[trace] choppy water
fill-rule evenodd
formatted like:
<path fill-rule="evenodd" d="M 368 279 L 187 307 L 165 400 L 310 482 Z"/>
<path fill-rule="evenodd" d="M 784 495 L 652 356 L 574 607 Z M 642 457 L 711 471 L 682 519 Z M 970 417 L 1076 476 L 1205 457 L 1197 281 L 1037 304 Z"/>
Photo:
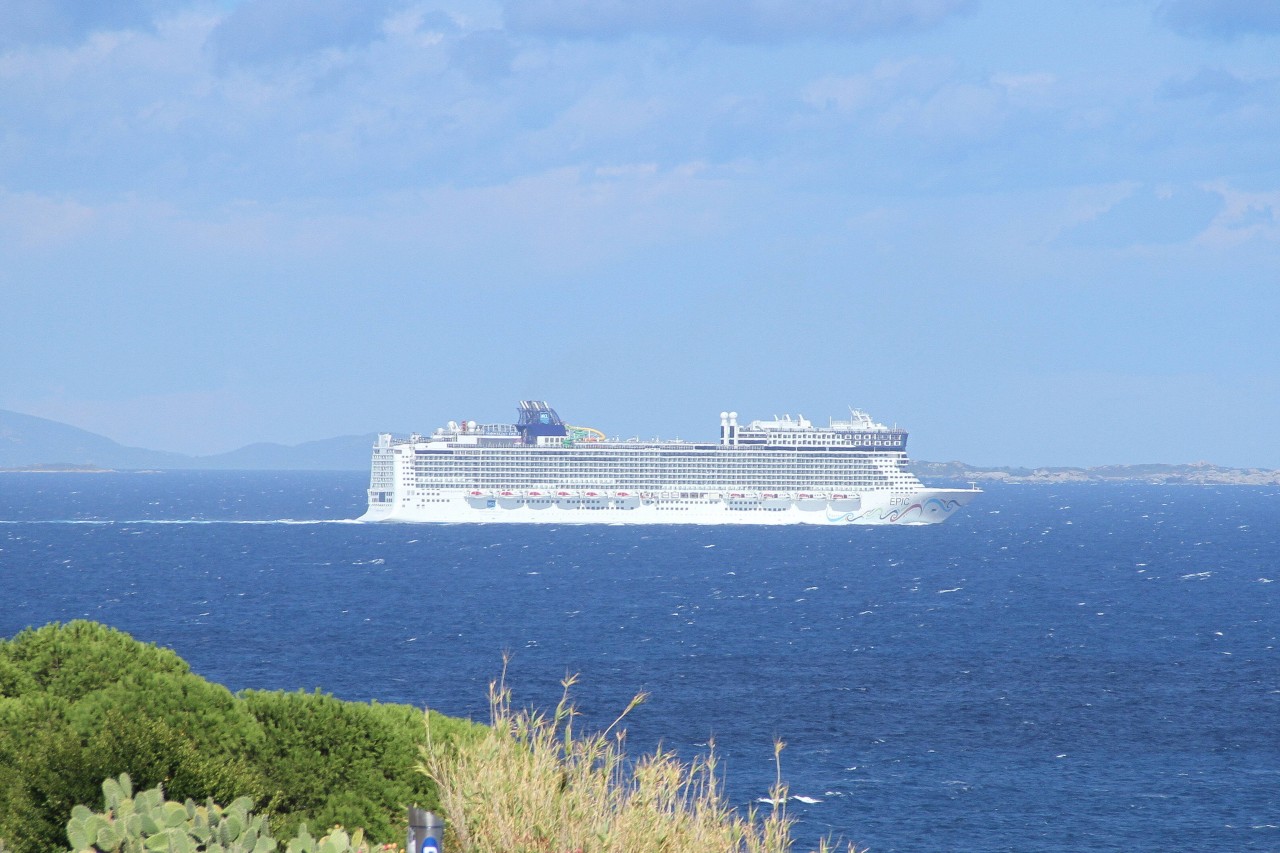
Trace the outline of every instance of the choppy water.
<path fill-rule="evenodd" d="M 486 690 L 508 649 L 517 702 L 550 707 L 566 672 L 581 673 L 578 702 L 590 722 L 605 725 L 643 688 L 652 698 L 630 717 L 629 742 L 635 752 L 662 743 L 692 756 L 713 736 L 724 759 L 727 791 L 744 806 L 765 795 L 773 777 L 772 740 L 779 737 L 801 846 L 829 833 L 878 851 L 1280 850 L 1280 530 L 1280 489 L 1250 487 L 996 486 L 943 526 L 924 528 L 813 528 L 377 526 L 342 523 L 361 512 L 362 474 L 202 473 L 0 475 L 0 635 L 58 619 L 93 618 L 176 650 L 203 676 L 233 688 L 323 689 L 345 698 L 410 703 L 483 719 Z"/>

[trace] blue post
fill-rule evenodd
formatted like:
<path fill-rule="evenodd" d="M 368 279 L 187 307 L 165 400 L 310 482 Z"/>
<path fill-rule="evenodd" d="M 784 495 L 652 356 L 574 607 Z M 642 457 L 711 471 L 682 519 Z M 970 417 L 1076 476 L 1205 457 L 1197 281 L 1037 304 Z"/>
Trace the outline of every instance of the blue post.
<path fill-rule="evenodd" d="M 408 838 L 406 846 L 406 853 L 443 853 L 443 839 L 444 821 L 432 812 L 424 811 L 415 805 L 408 808 Z"/>

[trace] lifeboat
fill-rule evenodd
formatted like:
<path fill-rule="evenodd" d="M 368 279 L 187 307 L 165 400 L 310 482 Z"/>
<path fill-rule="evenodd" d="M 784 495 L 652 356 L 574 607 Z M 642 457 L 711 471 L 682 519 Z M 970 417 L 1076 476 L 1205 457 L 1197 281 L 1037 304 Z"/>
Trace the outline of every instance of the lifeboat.
<path fill-rule="evenodd" d="M 796 503 L 799 508 L 810 510 L 815 510 L 827 507 L 827 499 L 826 495 L 819 493 L 797 493 L 796 498 Z"/>
<path fill-rule="evenodd" d="M 831 508 L 837 510 L 843 511 L 856 510 L 861 508 L 861 502 L 860 495 L 833 494 L 831 497 Z"/>

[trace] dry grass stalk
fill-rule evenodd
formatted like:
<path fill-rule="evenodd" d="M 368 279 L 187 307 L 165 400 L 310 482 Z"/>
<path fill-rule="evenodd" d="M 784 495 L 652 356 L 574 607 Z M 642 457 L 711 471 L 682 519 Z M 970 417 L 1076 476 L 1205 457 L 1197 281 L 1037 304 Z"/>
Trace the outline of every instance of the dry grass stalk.
<path fill-rule="evenodd" d="M 449 836 L 446 848 L 453 853 L 633 853 L 638 850 L 681 853 L 789 853 L 791 822 L 784 807 L 788 793 L 779 776 L 771 792 L 772 809 L 760 815 L 753 809 L 744 817 L 724 799 L 713 743 L 707 755 L 685 764 L 663 749 L 632 762 L 626 758 L 620 722 L 647 698 L 639 693 L 606 731 L 584 736 L 575 731 L 570 691 L 577 677 L 563 680 L 564 693 L 553 715 L 513 710 L 504 677 L 489 686 L 492 724 L 482 737 L 441 751 L 426 746 L 420 768 L 436 782 Z M 781 741 L 775 745 L 775 761 L 780 766 Z"/>

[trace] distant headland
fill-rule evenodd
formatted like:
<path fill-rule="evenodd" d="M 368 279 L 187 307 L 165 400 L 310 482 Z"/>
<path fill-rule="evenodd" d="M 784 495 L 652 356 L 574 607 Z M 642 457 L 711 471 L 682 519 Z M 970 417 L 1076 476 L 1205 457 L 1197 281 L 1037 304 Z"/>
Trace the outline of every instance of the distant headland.
<path fill-rule="evenodd" d="M 129 447 L 102 436 L 67 424 L 0 409 L 0 472 L 48 472 L 109 473 L 114 471 L 201 470 L 301 470 L 368 471 L 375 434 L 345 436 L 288 446 L 271 443 L 255 443 L 227 453 L 199 456 Z M 971 481 L 987 483 L 1082 483 L 1137 482 L 1198 485 L 1280 485 L 1280 470 L 1223 467 L 1209 463 L 1112 465 L 1093 467 L 982 467 L 959 462 L 911 461 L 909 469 L 926 481 Z"/>
<path fill-rule="evenodd" d="M 124 446 L 106 437 L 64 423 L 0 409 L 0 471 L 50 471 L 77 472 L 181 470 L 368 470 L 371 450 L 376 434 L 349 436 L 303 443 L 295 446 L 268 443 L 256 443 L 225 453 L 201 456 Z"/>
<path fill-rule="evenodd" d="M 0 468 L 0 472 L 17 473 L 114 473 L 114 469 L 88 464 L 56 463 L 39 463 L 10 467 Z"/>
<path fill-rule="evenodd" d="M 1025 484 L 1137 482 L 1174 485 L 1280 485 L 1280 470 L 1223 467 L 1206 462 L 1182 464 L 1139 464 L 1086 467 L 978 467 L 959 462 L 936 462 L 916 461 L 908 466 L 913 473 L 925 480 L 952 480 Z"/>

